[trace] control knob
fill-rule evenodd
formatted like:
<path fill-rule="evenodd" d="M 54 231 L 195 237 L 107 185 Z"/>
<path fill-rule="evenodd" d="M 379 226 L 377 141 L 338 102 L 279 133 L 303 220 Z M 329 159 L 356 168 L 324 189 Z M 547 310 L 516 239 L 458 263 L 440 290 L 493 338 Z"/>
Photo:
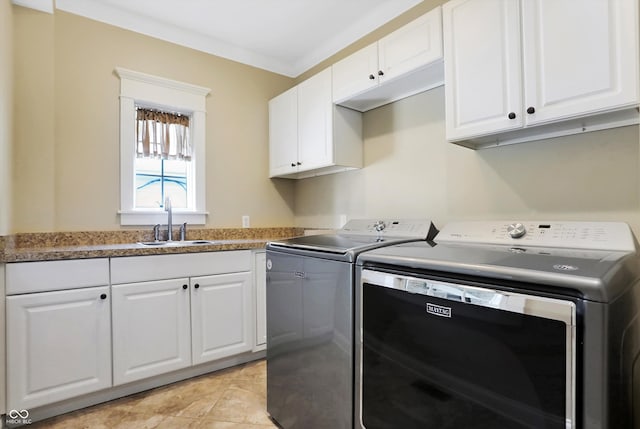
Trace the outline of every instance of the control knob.
<path fill-rule="evenodd" d="M 379 232 L 383 231 L 386 227 L 386 224 L 381 219 L 374 224 L 374 227 L 375 231 Z"/>
<path fill-rule="evenodd" d="M 526 233 L 526 231 L 525 226 L 521 223 L 512 223 L 514 224 L 510 224 L 507 228 L 507 232 L 510 237 L 515 239 L 523 237 Z"/>

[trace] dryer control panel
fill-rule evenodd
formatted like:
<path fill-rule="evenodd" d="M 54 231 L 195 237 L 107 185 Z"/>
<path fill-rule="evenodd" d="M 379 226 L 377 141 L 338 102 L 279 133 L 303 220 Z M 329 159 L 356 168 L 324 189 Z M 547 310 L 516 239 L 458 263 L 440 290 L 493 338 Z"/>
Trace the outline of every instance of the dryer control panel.
<path fill-rule="evenodd" d="M 622 222 L 540 221 L 469 221 L 448 223 L 437 236 L 435 240 L 438 243 L 499 244 L 529 246 L 537 246 L 555 248 L 623 251 L 635 251 L 636 247 L 634 237 L 628 225 Z"/>

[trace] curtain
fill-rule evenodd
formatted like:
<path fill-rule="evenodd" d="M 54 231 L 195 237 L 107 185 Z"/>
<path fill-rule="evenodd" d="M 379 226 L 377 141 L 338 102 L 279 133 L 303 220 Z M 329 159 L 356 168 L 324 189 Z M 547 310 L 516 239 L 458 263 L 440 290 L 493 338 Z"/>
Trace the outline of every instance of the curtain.
<path fill-rule="evenodd" d="M 191 160 L 192 150 L 189 134 L 189 116 L 143 108 L 137 108 L 136 133 L 136 153 L 138 157 L 151 158 Z"/>

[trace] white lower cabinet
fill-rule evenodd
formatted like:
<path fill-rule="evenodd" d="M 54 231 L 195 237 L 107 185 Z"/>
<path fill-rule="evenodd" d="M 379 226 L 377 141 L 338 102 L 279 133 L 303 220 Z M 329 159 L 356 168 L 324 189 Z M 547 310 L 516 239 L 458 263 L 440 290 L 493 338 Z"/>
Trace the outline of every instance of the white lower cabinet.
<path fill-rule="evenodd" d="M 176 377 L 193 373 L 190 367 L 208 362 L 217 367 L 231 365 L 235 359 L 251 359 L 241 354 L 254 350 L 256 334 L 253 251 L 248 250 L 60 261 L 12 263 L 5 266 L 6 304 L 6 410 L 30 410 L 56 403 L 52 409 L 74 409 L 70 400 L 94 392 L 100 395 L 144 386 L 147 381 L 124 386 L 129 383 L 173 372 Z M 193 371 L 206 371 L 209 366 L 203 365 Z"/>
<path fill-rule="evenodd" d="M 74 397 L 111 386 L 111 347 L 109 286 L 8 296 L 6 300 L 7 354 L 7 410 L 27 410 L 43 405 Z"/>
<path fill-rule="evenodd" d="M 112 281 L 124 283 L 113 284 L 113 337 L 114 385 L 119 385 L 242 353 L 252 350 L 255 318 L 253 311 L 251 251 L 234 251 L 196 254 L 168 255 L 116 258 L 112 260 Z M 170 279 L 153 279 L 160 276 Z"/>
<path fill-rule="evenodd" d="M 250 272 L 237 273 L 191 278 L 191 327 L 192 357 L 194 365 L 230 356 L 249 351 L 253 348 L 253 342 L 251 337 L 253 330 L 251 326 L 252 321 L 251 276 Z"/>
<path fill-rule="evenodd" d="M 177 279 L 116 285 L 112 286 L 113 302 L 113 371 L 114 386 L 191 366 L 191 343 L 189 278 Z"/>

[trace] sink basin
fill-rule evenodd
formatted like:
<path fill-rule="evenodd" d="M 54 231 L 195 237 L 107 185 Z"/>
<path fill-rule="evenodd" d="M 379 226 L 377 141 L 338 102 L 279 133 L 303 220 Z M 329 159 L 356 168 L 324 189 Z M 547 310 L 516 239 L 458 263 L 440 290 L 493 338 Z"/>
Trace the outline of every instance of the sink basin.
<path fill-rule="evenodd" d="M 204 245 L 215 244 L 215 241 L 207 240 L 187 240 L 183 241 L 158 241 L 138 242 L 138 244 L 145 246 L 154 247 L 183 246 L 200 245 Z"/>

